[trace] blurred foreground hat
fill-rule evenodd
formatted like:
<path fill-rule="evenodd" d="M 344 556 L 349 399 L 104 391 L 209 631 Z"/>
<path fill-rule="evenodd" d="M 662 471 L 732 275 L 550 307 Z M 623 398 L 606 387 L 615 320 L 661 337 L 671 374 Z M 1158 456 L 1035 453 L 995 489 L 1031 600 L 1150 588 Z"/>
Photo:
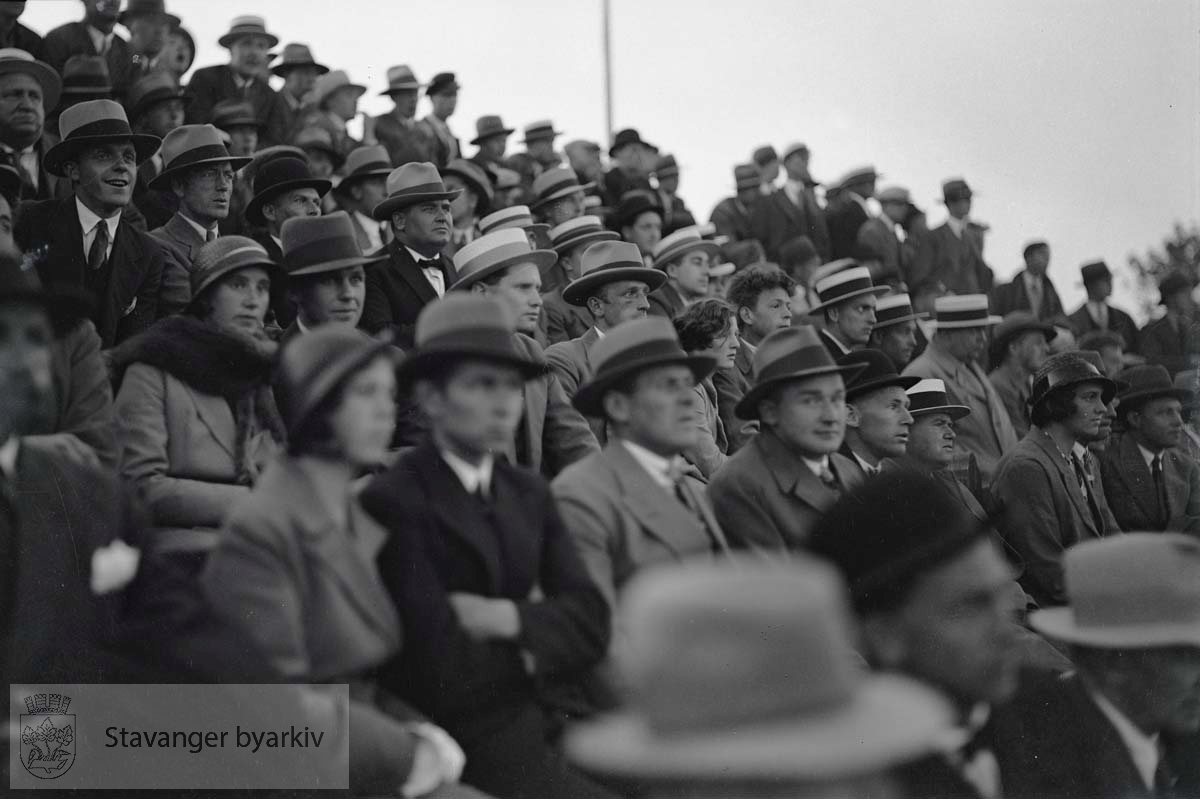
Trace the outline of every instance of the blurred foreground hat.
<path fill-rule="evenodd" d="M 288 276 L 305 275 L 336 271 L 356 266 L 363 266 L 387 259 L 386 253 L 375 255 L 364 255 L 358 243 L 357 236 L 353 223 L 345 210 L 326 215 L 311 217 L 305 216 L 295 217 L 285 220 L 281 228 L 280 236 L 283 259 L 282 267 Z"/>

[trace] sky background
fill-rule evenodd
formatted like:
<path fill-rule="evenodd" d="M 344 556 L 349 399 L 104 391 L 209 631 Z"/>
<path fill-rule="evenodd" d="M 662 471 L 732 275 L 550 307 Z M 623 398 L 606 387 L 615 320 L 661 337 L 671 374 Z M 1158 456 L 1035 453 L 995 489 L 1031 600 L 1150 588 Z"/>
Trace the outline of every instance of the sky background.
<path fill-rule="evenodd" d="M 818 180 L 832 181 L 852 167 L 872 163 L 884 176 L 879 186 L 907 186 L 934 226 L 946 218 L 939 187 L 944 178 L 964 175 L 976 192 L 973 218 L 991 225 L 984 255 L 1002 279 L 1020 269 L 1023 242 L 1044 237 L 1052 246 L 1051 276 L 1070 312 L 1083 297 L 1078 266 L 1101 257 L 1121 273 L 1129 255 L 1159 246 L 1176 222 L 1192 225 L 1200 218 L 1200 6 L 1195 0 L 950 0 L 815 2 L 808 0 L 611 0 L 614 128 L 637 127 L 645 139 L 676 155 L 682 169 L 680 193 L 701 222 L 732 187 L 732 165 L 748 160 L 754 146 L 804 141 L 812 151 L 811 169 Z M 166 0 L 197 41 L 196 67 L 228 61 L 216 41 L 236 14 L 259 13 L 283 42 L 309 42 L 318 60 L 370 87 L 360 108 L 380 114 L 391 106 L 381 91 L 387 66 L 407 62 L 424 81 L 440 70 L 455 71 L 463 87 L 452 125 L 470 155 L 475 117 L 499 112 L 511 128 L 548 116 L 571 138 L 606 141 L 600 0 L 444 0 L 436 4 L 378 0 Z M 78 0 L 31 0 L 21 21 L 40 32 L 82 16 Z M 1117 280 L 1117 302 L 1135 311 L 1127 275 Z"/>

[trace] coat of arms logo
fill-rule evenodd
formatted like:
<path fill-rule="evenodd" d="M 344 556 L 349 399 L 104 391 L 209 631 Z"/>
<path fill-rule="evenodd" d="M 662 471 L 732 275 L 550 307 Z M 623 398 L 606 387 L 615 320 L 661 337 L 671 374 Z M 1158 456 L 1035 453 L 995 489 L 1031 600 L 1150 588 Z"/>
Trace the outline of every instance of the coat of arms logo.
<path fill-rule="evenodd" d="M 67 772 L 73 764 L 76 756 L 75 739 L 75 715 L 66 713 L 72 700 L 68 696 L 52 693 L 40 693 L 24 698 L 28 712 L 20 716 L 20 747 L 22 764 L 29 773 L 40 779 L 54 779 Z"/>

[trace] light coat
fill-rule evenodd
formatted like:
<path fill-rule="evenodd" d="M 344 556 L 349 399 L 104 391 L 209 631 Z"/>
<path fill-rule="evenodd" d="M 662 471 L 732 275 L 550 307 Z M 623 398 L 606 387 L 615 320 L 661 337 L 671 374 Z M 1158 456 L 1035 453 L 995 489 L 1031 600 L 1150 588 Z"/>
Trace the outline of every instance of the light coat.
<path fill-rule="evenodd" d="M 164 256 L 162 287 L 159 300 L 161 312 L 165 315 L 181 312 L 191 300 L 191 278 L 192 266 L 197 252 L 206 242 L 191 223 L 182 218 L 180 212 L 176 212 L 165 225 L 151 231 L 149 235 L 159 242 Z"/>

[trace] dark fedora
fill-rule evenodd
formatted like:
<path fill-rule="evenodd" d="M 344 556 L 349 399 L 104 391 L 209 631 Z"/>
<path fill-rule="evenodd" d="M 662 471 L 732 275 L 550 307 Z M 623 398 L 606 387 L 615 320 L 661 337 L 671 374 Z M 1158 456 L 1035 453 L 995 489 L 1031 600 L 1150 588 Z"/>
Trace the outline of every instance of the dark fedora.
<path fill-rule="evenodd" d="M 223 277 L 238 270 L 250 267 L 262 267 L 272 274 L 277 267 L 261 244 L 247 237 L 235 235 L 217 237 L 200 247 L 195 256 L 190 273 L 190 280 L 192 299 L 189 308 L 196 303 L 207 288 Z"/>
<path fill-rule="evenodd" d="M 1117 379 L 1127 385 L 1117 395 L 1119 402 L 1118 410 L 1123 414 L 1128 411 L 1137 409 L 1153 399 L 1165 397 L 1177 399 L 1186 405 L 1194 400 L 1194 395 L 1191 391 L 1176 386 L 1166 368 L 1160 365 L 1145 364 L 1126 367 L 1120 373 Z"/>
<path fill-rule="evenodd" d="M 180 18 L 167 12 L 164 0 L 128 0 L 126 7 L 118 16 L 118 22 L 127 27 L 132 20 L 138 17 L 149 16 L 164 17 L 171 27 L 177 27 L 182 23 Z"/>
<path fill-rule="evenodd" d="M 323 127 L 310 125 L 296 132 L 292 139 L 291 144 L 306 152 L 315 151 L 325 154 L 331 162 L 335 170 L 340 169 L 344 161 L 344 156 L 335 144 L 331 133 Z"/>
<path fill-rule="evenodd" d="M 262 212 L 263 205 L 284 192 L 306 188 L 315 189 L 322 198 L 331 188 L 331 181 L 313 177 L 306 161 L 293 157 L 282 157 L 271 161 L 259 168 L 254 177 L 253 184 L 254 197 L 246 204 L 245 217 L 251 224 L 262 226 L 267 224 Z"/>
<path fill-rule="evenodd" d="M 854 259 L 844 259 L 844 267 L 835 270 L 831 269 L 837 262 L 827 265 L 822 269 L 827 270 L 825 275 L 814 282 L 814 290 L 819 301 L 807 311 L 809 315 L 819 314 L 830 308 L 860 296 L 869 295 L 879 296 L 889 293 L 890 289 L 887 285 L 876 286 L 873 282 L 869 268 L 858 266 Z"/>
<path fill-rule="evenodd" d="M 1082 265 L 1080 270 L 1082 281 L 1086 286 L 1093 282 L 1103 279 L 1112 280 L 1112 274 L 1106 262 L 1101 260 L 1087 263 Z"/>
<path fill-rule="evenodd" d="M 586 307 L 588 298 L 595 295 L 596 290 L 607 284 L 620 281 L 635 281 L 644 283 L 651 292 L 661 287 L 666 281 L 666 275 L 660 270 L 645 267 L 637 245 L 613 239 L 595 241 L 583 251 L 580 266 L 580 276 L 563 288 L 562 297 L 569 304 L 580 307 Z"/>
<path fill-rule="evenodd" d="M 1159 283 L 1160 305 L 1165 305 L 1168 298 L 1176 294 L 1183 292 L 1190 292 L 1194 286 L 1193 281 L 1188 277 L 1179 271 L 1174 271 L 1169 274 Z"/>
<path fill-rule="evenodd" d="M 313 217 L 294 217 L 284 221 L 280 234 L 283 261 L 282 266 L 287 277 L 337 271 L 355 266 L 363 266 L 386 259 L 386 254 L 371 256 L 365 255 L 358 243 L 356 232 L 349 216 L 344 210 L 325 215 Z"/>
<path fill-rule="evenodd" d="M 906 293 L 898 293 L 884 296 L 879 298 L 876 308 L 876 322 L 873 329 L 880 329 L 911 321 L 923 320 L 929 317 L 928 312 L 915 312 L 912 306 L 910 295 Z"/>
<path fill-rule="evenodd" d="M 430 162 L 409 162 L 395 169 L 387 176 L 386 187 L 388 196 L 373 209 L 372 215 L 376 220 L 383 221 L 390 219 L 394 212 L 421 202 L 431 201 L 454 200 L 461 192 L 447 190 L 436 167 Z"/>
<path fill-rule="evenodd" d="M 550 236 L 553 248 L 560 256 L 568 254 L 580 247 L 585 247 L 596 242 L 616 240 L 620 238 L 617 234 L 604 228 L 600 217 L 585 215 L 565 222 L 550 230 Z"/>
<path fill-rule="evenodd" d="M 1005 350 L 1009 344 L 1025 333 L 1038 331 L 1042 333 L 1047 343 L 1051 342 L 1057 335 L 1057 331 L 1053 324 L 1039 320 L 1031 311 L 1014 311 L 1004 316 L 1002 321 L 993 329 L 988 351 L 989 363 L 993 369 L 1003 361 Z"/>
<path fill-rule="evenodd" d="M 311 67 L 316 69 L 318 75 L 326 74 L 330 69 L 326 66 L 316 62 L 308 44 L 299 43 L 289 43 L 284 46 L 280 61 L 271 70 L 274 75 L 284 77 L 295 68 L 304 67 Z"/>
<path fill-rule="evenodd" d="M 769 163 L 780 160 L 776 149 L 770 145 L 764 145 L 755 149 L 752 154 L 752 159 L 755 165 L 764 166 Z"/>
<path fill-rule="evenodd" d="M 239 127 L 254 127 L 261 130 L 267 126 L 257 115 L 252 105 L 248 101 L 227 99 L 217 102 L 212 110 L 212 125 L 219 129 L 226 131 Z"/>
<path fill-rule="evenodd" d="M 496 362 L 517 368 L 528 380 L 546 373 L 546 363 L 532 359 L 518 347 L 515 337 L 515 321 L 510 310 L 498 300 L 474 293 L 454 292 L 426 305 L 418 316 L 415 332 L 415 347 L 397 369 L 397 378 L 402 386 L 407 386 L 433 369 L 440 369 L 453 360 L 469 359 Z"/>
<path fill-rule="evenodd" d="M 449 161 L 440 171 L 443 176 L 454 175 L 463 180 L 476 196 L 478 201 L 476 212 L 480 216 L 488 214 L 494 198 L 494 191 L 491 181 L 483 170 L 475 162 L 460 158 Z"/>
<path fill-rule="evenodd" d="M 60 142 L 45 152 L 42 165 L 48 173 L 60 177 L 66 177 L 61 168 L 65 162 L 75 156 L 80 149 L 100 143 L 116 141 L 130 141 L 134 147 L 138 164 L 154 155 L 161 143 L 161 139 L 154 135 L 133 133 L 124 110 L 116 101 L 100 99 L 82 102 L 64 110 L 59 118 Z"/>
<path fill-rule="evenodd" d="M 450 287 L 450 291 L 462 291 L 489 276 L 509 267 L 524 263 L 534 263 L 540 272 L 557 262 L 557 254 L 550 250 L 534 249 L 524 231 L 510 228 L 496 231 L 477 238 L 455 253 L 453 262 L 459 279 Z"/>
<path fill-rule="evenodd" d="M 344 176 L 334 188 L 335 193 L 344 194 L 350 187 L 363 180 L 370 178 L 386 178 L 391 172 L 393 168 L 386 148 L 381 145 L 365 145 L 352 150 L 346 158 L 343 168 Z"/>
<path fill-rule="evenodd" d="M 841 366 L 862 365 L 862 369 L 859 373 L 847 380 L 845 397 L 848 402 L 882 388 L 897 387 L 907 390 L 920 381 L 920 377 L 899 375 L 892 359 L 880 350 L 867 348 L 849 353 L 837 359 L 837 364 Z"/>
<path fill-rule="evenodd" d="M 595 186 L 594 181 L 581 185 L 574 170 L 565 166 L 557 166 L 544 171 L 535 178 L 532 185 L 534 198 L 530 205 L 531 209 L 536 211 L 557 200 L 587 191 Z"/>
<path fill-rule="evenodd" d="M 0 75 L 21 73 L 31 77 L 41 86 L 43 97 L 43 107 L 47 112 L 58 106 L 62 87 L 62 81 L 57 71 L 47 63 L 36 59 L 27 51 L 16 48 L 1 48 L 0 53 Z"/>
<path fill-rule="evenodd" d="M 643 140 L 637 130 L 632 128 L 628 128 L 620 131 L 614 136 L 612 145 L 609 150 L 610 157 L 615 157 L 616 153 L 628 146 L 635 145 L 646 147 L 652 149 L 657 149 L 652 145 Z"/>
<path fill-rule="evenodd" d="M 627 192 L 621 197 L 616 208 L 610 216 L 610 225 L 618 230 L 623 227 L 633 224 L 643 213 L 652 212 L 662 216 L 664 212 L 663 207 L 653 192 L 642 189 L 636 189 Z"/>
<path fill-rule="evenodd" d="M 735 183 L 735 187 L 738 192 L 751 189 L 758 189 L 762 183 L 762 176 L 757 167 L 752 164 L 742 164 L 735 166 L 733 171 Z"/>
<path fill-rule="evenodd" d="M 923 378 L 906 390 L 910 403 L 909 412 L 914 418 L 934 413 L 943 413 L 949 415 L 952 420 L 962 418 L 971 414 L 971 409 L 967 406 L 951 403 L 943 380 L 934 378 Z"/>
<path fill-rule="evenodd" d="M 405 64 L 389 67 L 386 74 L 388 86 L 385 90 L 379 93 L 382 96 L 387 96 L 397 92 L 416 91 L 424 86 L 417 78 L 411 68 Z"/>
<path fill-rule="evenodd" d="M 1105 375 L 1091 362 L 1077 351 L 1068 351 L 1051 356 L 1034 376 L 1032 388 L 1028 402 L 1031 408 L 1037 407 L 1052 392 L 1067 389 L 1086 382 L 1094 382 L 1100 384 L 1103 392 L 1102 396 L 1105 404 L 1111 402 L 1117 391 L 1116 383 Z"/>
<path fill-rule="evenodd" d="M 507 136 L 512 134 L 516 130 L 505 126 L 500 116 L 496 115 L 486 115 L 478 118 L 476 122 L 476 136 L 469 142 L 473 145 L 477 145 L 484 140 L 499 135 Z"/>
<path fill-rule="evenodd" d="M 156 71 L 148 74 L 138 80 L 129 88 L 125 101 L 128 117 L 136 121 L 142 115 L 159 103 L 174 100 L 181 100 L 185 106 L 191 102 L 192 97 L 184 92 L 173 75 L 163 71 Z"/>
<path fill-rule="evenodd" d="M 444 93 L 455 93 L 463 87 L 457 82 L 455 73 L 451 72 L 441 72 L 434 75 L 426 89 L 427 96 L 432 96 Z"/>
<path fill-rule="evenodd" d="M 63 100 L 77 101 L 81 98 L 88 99 L 111 99 L 113 89 L 106 59 L 101 56 L 73 55 L 64 64 L 62 74 L 62 88 L 61 93 Z"/>
<path fill-rule="evenodd" d="M 239 39 L 249 37 L 261 37 L 269 42 L 269 47 L 275 47 L 279 42 L 278 37 L 266 31 L 266 22 L 261 16 L 253 15 L 244 15 L 233 18 L 229 31 L 218 38 L 218 44 L 223 47 L 228 48 Z"/>
<path fill-rule="evenodd" d="M 716 368 L 716 359 L 707 355 L 690 355 L 681 348 L 674 325 L 665 318 L 653 316 L 627 322 L 610 331 L 592 346 L 588 357 L 595 367 L 593 378 L 579 388 L 572 401 L 575 407 L 585 416 L 604 417 L 603 398 L 613 387 L 643 371 L 659 366 L 678 365 L 689 367 L 698 382 L 709 376 Z"/>
<path fill-rule="evenodd" d="M 963 178 L 952 178 L 943 182 L 942 186 L 943 198 L 943 203 L 948 203 L 960 200 L 969 199 L 973 198 L 973 193 L 970 187 Z"/>
<path fill-rule="evenodd" d="M 324 325 L 303 335 L 294 337 L 281 348 L 273 383 L 273 389 L 279 411 L 289 436 L 293 438 L 304 429 L 316 410 L 324 403 L 344 380 L 380 356 L 400 360 L 401 352 L 391 345 L 390 334 L 387 330 L 381 337 L 370 337 L 360 331 L 339 325 Z"/>
<path fill-rule="evenodd" d="M 90 293 L 79 287 L 66 284 L 56 284 L 49 287 L 43 286 L 32 258 L 23 258 L 13 251 L 12 253 L 0 253 L 0 304 L 25 304 L 42 308 L 48 315 L 57 333 L 62 334 L 68 332 L 81 320 L 89 316 L 93 307 Z"/>
<path fill-rule="evenodd" d="M 251 158 L 231 156 L 223 142 L 219 131 L 212 124 L 184 125 L 168 133 L 161 146 L 161 153 L 164 163 L 162 172 L 148 183 L 148 188 L 156 190 L 169 189 L 172 179 L 189 169 L 210 164 L 228 163 L 235 172 L 250 163 Z"/>
<path fill-rule="evenodd" d="M 552 140 L 557 136 L 562 135 L 562 131 L 556 130 L 551 120 L 540 120 L 527 125 L 524 129 L 524 134 L 523 143 L 528 143 L 532 141 L 545 140 Z"/>
<path fill-rule="evenodd" d="M 826 375 L 841 374 L 845 380 L 850 380 L 866 367 L 861 364 L 841 366 L 833 360 L 812 326 L 798 326 L 773 332 L 759 344 L 753 359 L 754 383 L 735 407 L 735 416 L 745 420 L 759 419 L 759 402 L 776 387 L 785 383 Z"/>

